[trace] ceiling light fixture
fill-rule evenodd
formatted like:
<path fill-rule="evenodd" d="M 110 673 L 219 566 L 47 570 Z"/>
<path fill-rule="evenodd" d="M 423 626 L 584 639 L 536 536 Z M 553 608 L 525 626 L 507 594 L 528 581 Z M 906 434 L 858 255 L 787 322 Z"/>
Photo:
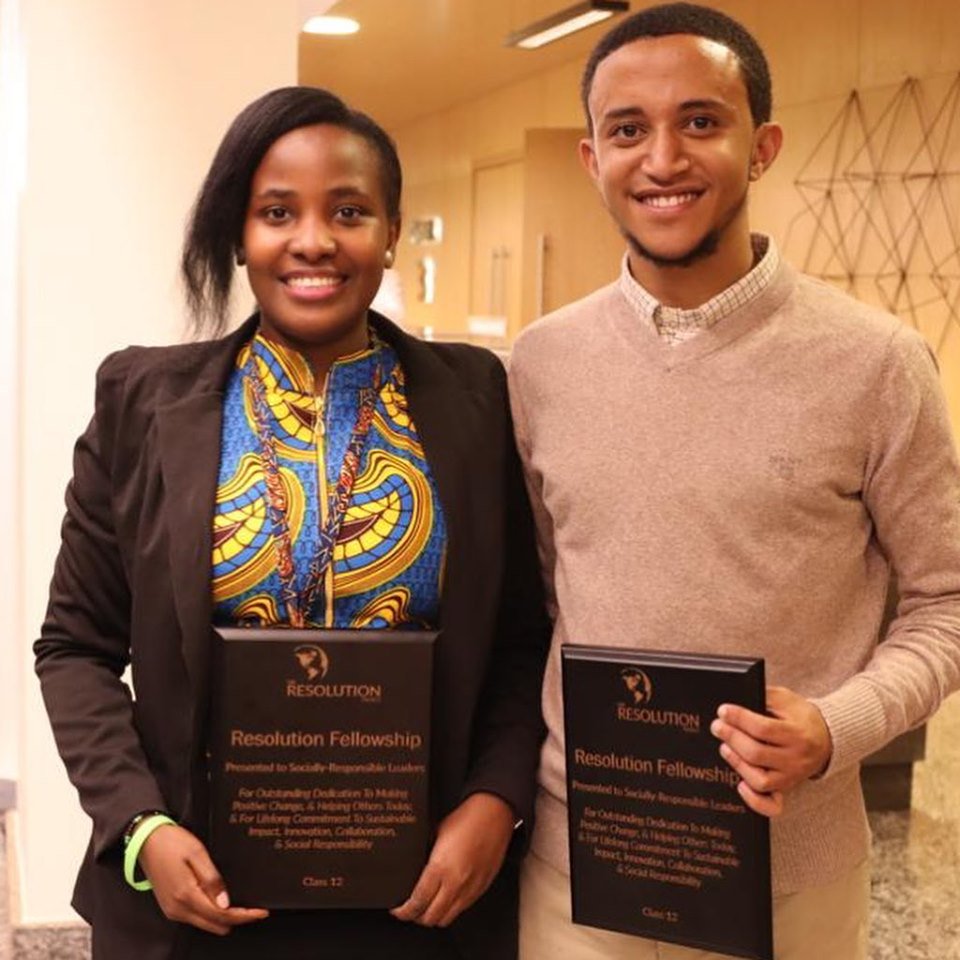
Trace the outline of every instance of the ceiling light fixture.
<path fill-rule="evenodd" d="M 585 0 L 512 33 L 506 38 L 505 45 L 516 46 L 526 49 L 535 49 L 589 26 L 629 10 L 629 2 L 625 0 Z"/>
<path fill-rule="evenodd" d="M 357 32 L 360 28 L 359 23 L 351 18 L 339 16 L 315 16 L 308 19 L 302 28 L 304 33 L 323 35 L 349 35 Z"/>

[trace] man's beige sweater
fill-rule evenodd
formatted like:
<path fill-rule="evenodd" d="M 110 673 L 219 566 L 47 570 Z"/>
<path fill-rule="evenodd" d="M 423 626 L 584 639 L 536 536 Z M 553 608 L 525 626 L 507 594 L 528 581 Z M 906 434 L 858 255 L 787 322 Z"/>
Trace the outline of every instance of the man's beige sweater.
<path fill-rule="evenodd" d="M 923 721 L 960 682 L 960 478 L 934 362 L 920 335 L 896 321 L 784 266 L 756 299 L 689 341 L 669 347 L 639 321 L 614 283 L 524 330 L 512 354 L 510 380 L 518 441 L 537 517 L 545 575 L 555 603 L 555 629 L 542 698 L 549 733 L 542 752 L 535 853 L 568 871 L 559 646 L 564 642 L 763 656 L 769 683 L 789 687 L 817 703 L 833 736 L 833 757 L 823 778 L 803 783 L 788 795 L 785 814 L 772 825 L 774 892 L 783 893 L 828 881 L 866 856 L 869 842 L 858 773 L 858 761 L 901 732 Z M 897 618 L 880 647 L 877 640 L 890 562 L 898 574 L 901 599 Z"/>

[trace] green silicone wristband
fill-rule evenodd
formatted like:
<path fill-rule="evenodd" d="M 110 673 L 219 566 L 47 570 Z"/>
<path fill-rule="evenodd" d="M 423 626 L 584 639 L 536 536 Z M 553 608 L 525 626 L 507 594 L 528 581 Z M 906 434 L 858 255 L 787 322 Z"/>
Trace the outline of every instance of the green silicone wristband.
<path fill-rule="evenodd" d="M 145 842 L 156 829 L 167 824 L 176 825 L 176 821 L 164 814 L 155 814 L 147 817 L 138 824 L 125 850 L 124 857 L 124 876 L 127 883 L 134 889 L 138 891 L 147 891 L 152 889 L 152 883 L 147 879 L 136 881 L 135 874 L 138 856 Z"/>

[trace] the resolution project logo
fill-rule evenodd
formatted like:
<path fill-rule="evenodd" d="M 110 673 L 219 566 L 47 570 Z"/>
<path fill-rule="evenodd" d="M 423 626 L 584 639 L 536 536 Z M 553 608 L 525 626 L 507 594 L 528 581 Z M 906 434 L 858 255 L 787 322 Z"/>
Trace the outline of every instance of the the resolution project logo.
<path fill-rule="evenodd" d="M 378 683 L 332 683 L 322 682 L 331 671 L 331 659 L 322 647 L 314 644 L 300 644 L 293 650 L 298 677 L 286 679 L 285 690 L 286 696 L 301 698 L 357 699 L 370 703 L 380 703 L 383 694 L 382 685 Z"/>
<path fill-rule="evenodd" d="M 654 695 L 654 687 L 649 675 L 638 667 L 628 666 L 620 670 L 619 677 L 621 685 L 619 699 L 615 706 L 616 718 L 623 721 L 661 726 L 673 726 L 681 729 L 685 732 L 696 733 L 700 732 L 700 718 L 699 714 L 678 710 L 650 707 Z"/>
<path fill-rule="evenodd" d="M 644 671 L 634 667 L 628 667 L 620 670 L 620 675 L 626 688 L 631 705 L 640 706 L 651 701 L 653 692 L 650 678 Z"/>
<path fill-rule="evenodd" d="M 294 655 L 308 682 L 324 679 L 329 669 L 329 658 L 323 649 L 316 645 L 304 644 L 297 647 L 294 651 Z"/>

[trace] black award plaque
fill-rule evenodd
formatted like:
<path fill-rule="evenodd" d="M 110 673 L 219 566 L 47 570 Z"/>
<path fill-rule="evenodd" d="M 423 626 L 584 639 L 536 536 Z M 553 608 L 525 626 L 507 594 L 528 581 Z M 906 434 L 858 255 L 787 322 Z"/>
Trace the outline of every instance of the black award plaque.
<path fill-rule="evenodd" d="M 708 729 L 721 703 L 736 703 L 761 713 L 766 709 L 763 660 L 564 645 L 562 655 L 573 922 L 740 957 L 773 960 L 769 820 L 749 810 L 735 789 L 739 778 L 718 754 L 719 742 Z"/>
<path fill-rule="evenodd" d="M 432 656 L 436 632 L 414 631 L 217 628 L 213 703 L 210 715 L 209 764 L 211 796 L 210 849 L 235 904 L 271 908 L 390 908 L 402 902 L 413 888 L 426 859 L 430 834 L 428 806 Z"/>

